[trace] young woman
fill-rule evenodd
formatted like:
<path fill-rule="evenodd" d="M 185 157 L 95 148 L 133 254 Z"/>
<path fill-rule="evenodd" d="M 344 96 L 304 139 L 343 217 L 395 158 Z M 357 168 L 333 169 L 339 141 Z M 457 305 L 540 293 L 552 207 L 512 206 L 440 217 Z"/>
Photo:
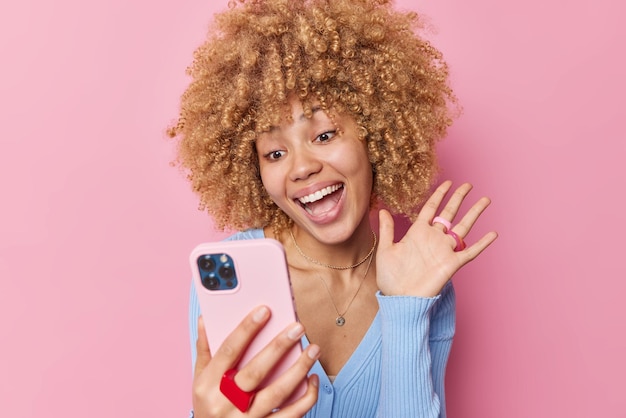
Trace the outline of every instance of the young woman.
<path fill-rule="evenodd" d="M 450 182 L 444 182 L 427 198 L 436 174 L 435 142 L 446 134 L 455 98 L 447 83 L 447 68 L 439 52 L 417 34 L 419 19 L 415 13 L 401 13 L 384 0 L 260 0 L 232 2 L 227 11 L 217 15 L 207 41 L 196 51 L 193 65 L 188 69 L 193 81 L 183 95 L 178 123 L 169 133 L 179 139 L 179 159 L 201 200 L 201 206 L 210 213 L 219 227 L 241 230 L 229 239 L 275 238 L 285 246 L 299 321 L 277 336 L 254 360 L 230 375 L 238 359 L 271 314 L 266 307 L 258 307 L 248 314 L 220 347 L 208 346 L 194 290 L 191 295 L 190 320 L 194 362 L 193 403 L 195 417 L 374 417 L 445 417 L 444 375 L 455 327 L 454 291 L 450 280 L 457 270 L 480 254 L 498 236 L 493 231 L 467 247 L 463 240 L 490 201 L 482 197 L 464 214 L 457 213 L 471 186 L 465 183 L 452 192 Z M 273 365 L 298 340 L 306 348 L 297 363 L 268 388 L 256 390 Z M 407 216 L 414 221 L 402 239 L 394 243 L 394 222 L 390 212 Z M 294 404 L 275 410 L 308 374 L 308 391 Z M 233 397 L 246 399 L 243 409 L 233 405 Z M 231 391 L 219 389 L 226 379 Z"/>

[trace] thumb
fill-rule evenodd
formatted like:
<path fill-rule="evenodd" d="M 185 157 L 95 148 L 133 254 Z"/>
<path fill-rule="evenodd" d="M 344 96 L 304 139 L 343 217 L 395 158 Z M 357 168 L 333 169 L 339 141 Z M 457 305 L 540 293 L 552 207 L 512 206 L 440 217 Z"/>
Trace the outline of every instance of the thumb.
<path fill-rule="evenodd" d="M 389 211 L 382 209 L 379 212 L 379 248 L 382 249 L 389 247 L 393 244 L 394 234 L 394 221 Z"/>
<path fill-rule="evenodd" d="M 198 319 L 198 337 L 196 343 L 196 351 L 197 351 L 195 367 L 194 375 L 198 376 L 202 371 L 209 363 L 212 357 L 210 351 L 208 341 L 205 330 L 204 321 L 201 315 Z"/>

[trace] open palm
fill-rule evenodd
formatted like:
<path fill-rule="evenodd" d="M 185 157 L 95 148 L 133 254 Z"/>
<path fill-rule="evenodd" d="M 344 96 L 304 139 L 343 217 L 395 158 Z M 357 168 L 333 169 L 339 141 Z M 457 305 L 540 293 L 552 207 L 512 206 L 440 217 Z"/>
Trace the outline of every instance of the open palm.
<path fill-rule="evenodd" d="M 447 181 L 440 185 L 425 203 L 416 220 L 399 242 L 393 243 L 394 229 L 393 217 L 385 210 L 379 212 L 380 240 L 376 257 L 378 287 L 384 295 L 400 295 L 430 297 L 438 295 L 443 287 L 460 268 L 475 258 L 497 238 L 497 232 L 488 232 L 476 242 L 459 251 L 455 251 L 457 243 L 454 237 L 446 232 L 446 227 L 439 223 L 432 223 L 443 200 L 451 187 L 451 182 Z M 490 203 L 489 198 L 483 197 L 476 202 L 462 218 L 459 223 L 451 228 L 461 240 L 468 234 L 474 224 Z M 451 222 L 455 217 L 463 201 L 471 189 L 472 185 L 465 183 L 455 190 L 439 216 Z"/>

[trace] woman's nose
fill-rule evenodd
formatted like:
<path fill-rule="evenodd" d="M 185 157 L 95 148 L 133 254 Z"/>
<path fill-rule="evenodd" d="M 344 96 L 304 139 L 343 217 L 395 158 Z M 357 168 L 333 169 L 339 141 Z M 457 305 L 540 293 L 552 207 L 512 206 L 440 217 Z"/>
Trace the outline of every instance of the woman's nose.
<path fill-rule="evenodd" d="M 303 149 L 299 149 L 296 151 L 292 151 L 292 163 L 290 177 L 292 181 L 304 180 L 317 173 L 322 169 L 322 162 L 311 152 Z"/>

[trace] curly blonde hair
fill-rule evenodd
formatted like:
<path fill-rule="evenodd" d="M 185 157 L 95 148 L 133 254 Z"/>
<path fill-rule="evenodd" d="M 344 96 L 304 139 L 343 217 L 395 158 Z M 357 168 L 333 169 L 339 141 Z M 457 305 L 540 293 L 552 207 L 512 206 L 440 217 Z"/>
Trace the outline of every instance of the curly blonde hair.
<path fill-rule="evenodd" d="M 418 35 L 420 20 L 416 13 L 395 11 L 387 0 L 230 0 L 228 10 L 216 15 L 206 41 L 195 51 L 193 64 L 186 70 L 193 80 L 182 96 L 178 123 L 167 130 L 170 136 L 178 139 L 178 163 L 185 171 L 200 199 L 200 209 L 208 211 L 218 228 L 247 229 L 271 225 L 277 230 L 287 227 L 291 221 L 269 197 L 262 184 L 255 146 L 257 136 L 278 124 L 288 109 L 287 98 L 293 94 L 302 101 L 306 114 L 310 114 L 312 102 L 319 103 L 322 109 L 352 116 L 360 128 L 361 137 L 366 143 L 374 174 L 373 196 L 394 212 L 412 217 L 431 186 L 437 170 L 435 144 L 445 133 L 452 120 L 451 104 L 457 102 L 448 84 L 448 70 L 441 53 Z"/>

